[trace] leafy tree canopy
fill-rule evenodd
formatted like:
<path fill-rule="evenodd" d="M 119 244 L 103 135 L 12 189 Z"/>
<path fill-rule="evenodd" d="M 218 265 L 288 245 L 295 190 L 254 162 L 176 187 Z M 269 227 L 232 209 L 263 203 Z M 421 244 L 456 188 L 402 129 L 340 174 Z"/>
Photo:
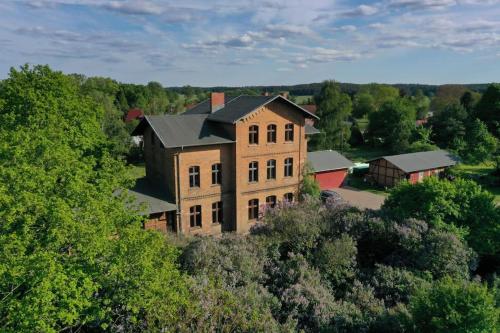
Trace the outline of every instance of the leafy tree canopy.
<path fill-rule="evenodd" d="M 126 209 L 122 196 L 113 195 L 115 190 L 128 184 L 124 165 L 110 155 L 105 134 L 100 130 L 105 111 L 94 100 L 81 94 L 78 81 L 46 66 L 36 66 L 31 68 L 26 65 L 18 70 L 12 69 L 0 92 L 0 221 L 0 326 L 2 331 L 11 332 L 34 331 L 55 332 L 74 329 L 115 331 L 119 328 L 127 331 L 170 327 L 179 319 L 180 309 L 188 303 L 189 296 L 184 277 L 175 266 L 176 250 L 165 242 L 159 234 L 142 231 L 139 216 Z"/>

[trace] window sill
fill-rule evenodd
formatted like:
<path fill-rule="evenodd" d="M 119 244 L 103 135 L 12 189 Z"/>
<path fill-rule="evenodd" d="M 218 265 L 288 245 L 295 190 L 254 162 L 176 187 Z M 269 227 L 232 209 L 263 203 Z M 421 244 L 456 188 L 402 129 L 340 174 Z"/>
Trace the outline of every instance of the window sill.
<path fill-rule="evenodd" d="M 211 187 L 221 187 L 221 184 L 211 184 Z"/>
<path fill-rule="evenodd" d="M 260 183 L 257 181 L 253 181 L 246 183 L 249 185 L 256 184 Z"/>
<path fill-rule="evenodd" d="M 214 221 L 211 225 L 212 227 L 216 227 L 221 225 L 223 223 L 221 222 L 215 222 L 214 224 Z"/>
<path fill-rule="evenodd" d="M 276 180 L 276 178 L 272 178 L 270 179 L 266 179 L 266 182 L 275 182 Z"/>
<path fill-rule="evenodd" d="M 203 228 L 200 226 L 193 226 L 195 227 L 190 227 L 190 230 L 200 230 Z"/>

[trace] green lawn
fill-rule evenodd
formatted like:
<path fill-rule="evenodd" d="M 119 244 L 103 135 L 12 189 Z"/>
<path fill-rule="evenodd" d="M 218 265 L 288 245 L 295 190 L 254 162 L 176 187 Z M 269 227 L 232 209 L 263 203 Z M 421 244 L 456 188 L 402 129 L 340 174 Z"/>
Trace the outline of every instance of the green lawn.
<path fill-rule="evenodd" d="M 128 167 L 128 171 L 130 176 L 134 179 L 145 177 L 146 173 L 145 170 L 145 166 L 144 162 L 140 162 L 142 163 L 133 164 L 129 164 Z"/>
<path fill-rule="evenodd" d="M 376 148 L 368 146 L 362 146 L 360 147 L 352 147 L 342 153 L 348 158 L 355 162 L 365 162 L 371 159 L 386 155 L 391 155 L 386 149 L 382 148 Z"/>

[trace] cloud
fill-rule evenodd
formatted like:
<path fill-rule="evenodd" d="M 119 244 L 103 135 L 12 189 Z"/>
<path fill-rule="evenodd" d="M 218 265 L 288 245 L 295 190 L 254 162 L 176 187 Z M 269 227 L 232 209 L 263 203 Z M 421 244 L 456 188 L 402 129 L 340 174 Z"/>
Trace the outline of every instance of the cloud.
<path fill-rule="evenodd" d="M 357 30 L 357 27 L 353 25 L 342 25 L 344 26 L 336 27 L 332 28 L 333 32 L 334 31 L 353 32 Z"/>
<path fill-rule="evenodd" d="M 104 7 L 110 10 L 117 11 L 125 14 L 140 15 L 158 15 L 163 13 L 164 9 L 156 4 L 148 1 L 126 1 L 128 2 L 120 1 L 112 1 L 108 4 L 105 4 Z"/>
<path fill-rule="evenodd" d="M 389 0 L 388 5 L 389 8 L 413 9 L 440 9 L 451 6 L 457 5 L 457 0 Z"/>
<path fill-rule="evenodd" d="M 308 64 L 315 63 L 328 63 L 340 61 L 352 61 L 360 58 L 362 54 L 349 50 L 343 50 L 331 49 L 319 47 L 315 47 L 306 55 L 302 55 L 290 60 L 290 62 L 297 65 L 302 68 L 305 68 Z"/>
<path fill-rule="evenodd" d="M 377 7 L 372 6 L 368 5 L 359 5 L 359 6 L 350 10 L 346 11 L 342 13 L 342 16 L 347 17 L 369 16 L 376 14 L 379 11 Z"/>

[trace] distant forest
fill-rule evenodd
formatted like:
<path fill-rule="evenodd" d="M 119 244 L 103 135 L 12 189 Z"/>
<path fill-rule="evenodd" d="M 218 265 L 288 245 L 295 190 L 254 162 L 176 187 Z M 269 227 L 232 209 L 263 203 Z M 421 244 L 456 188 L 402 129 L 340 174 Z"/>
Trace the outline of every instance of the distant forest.
<path fill-rule="evenodd" d="M 317 83 L 313 83 L 293 85 L 263 86 L 226 87 L 222 86 L 208 87 L 193 87 L 189 86 L 177 87 L 169 87 L 168 89 L 177 93 L 186 94 L 189 90 L 193 90 L 197 92 L 203 92 L 218 91 L 232 93 L 258 94 L 264 91 L 274 94 L 279 92 L 286 91 L 290 93 L 290 95 L 297 96 L 317 95 L 320 91 L 323 84 L 321 81 Z M 387 84 L 398 89 L 404 94 L 413 96 L 420 89 L 425 95 L 430 97 L 434 96 L 437 90 L 440 85 L 412 84 Z M 362 87 L 369 84 L 339 83 L 342 92 L 346 93 L 352 96 L 356 94 Z M 481 93 L 485 91 L 489 84 L 485 83 L 479 84 L 461 84 L 459 85 L 474 91 L 481 92 Z"/>

